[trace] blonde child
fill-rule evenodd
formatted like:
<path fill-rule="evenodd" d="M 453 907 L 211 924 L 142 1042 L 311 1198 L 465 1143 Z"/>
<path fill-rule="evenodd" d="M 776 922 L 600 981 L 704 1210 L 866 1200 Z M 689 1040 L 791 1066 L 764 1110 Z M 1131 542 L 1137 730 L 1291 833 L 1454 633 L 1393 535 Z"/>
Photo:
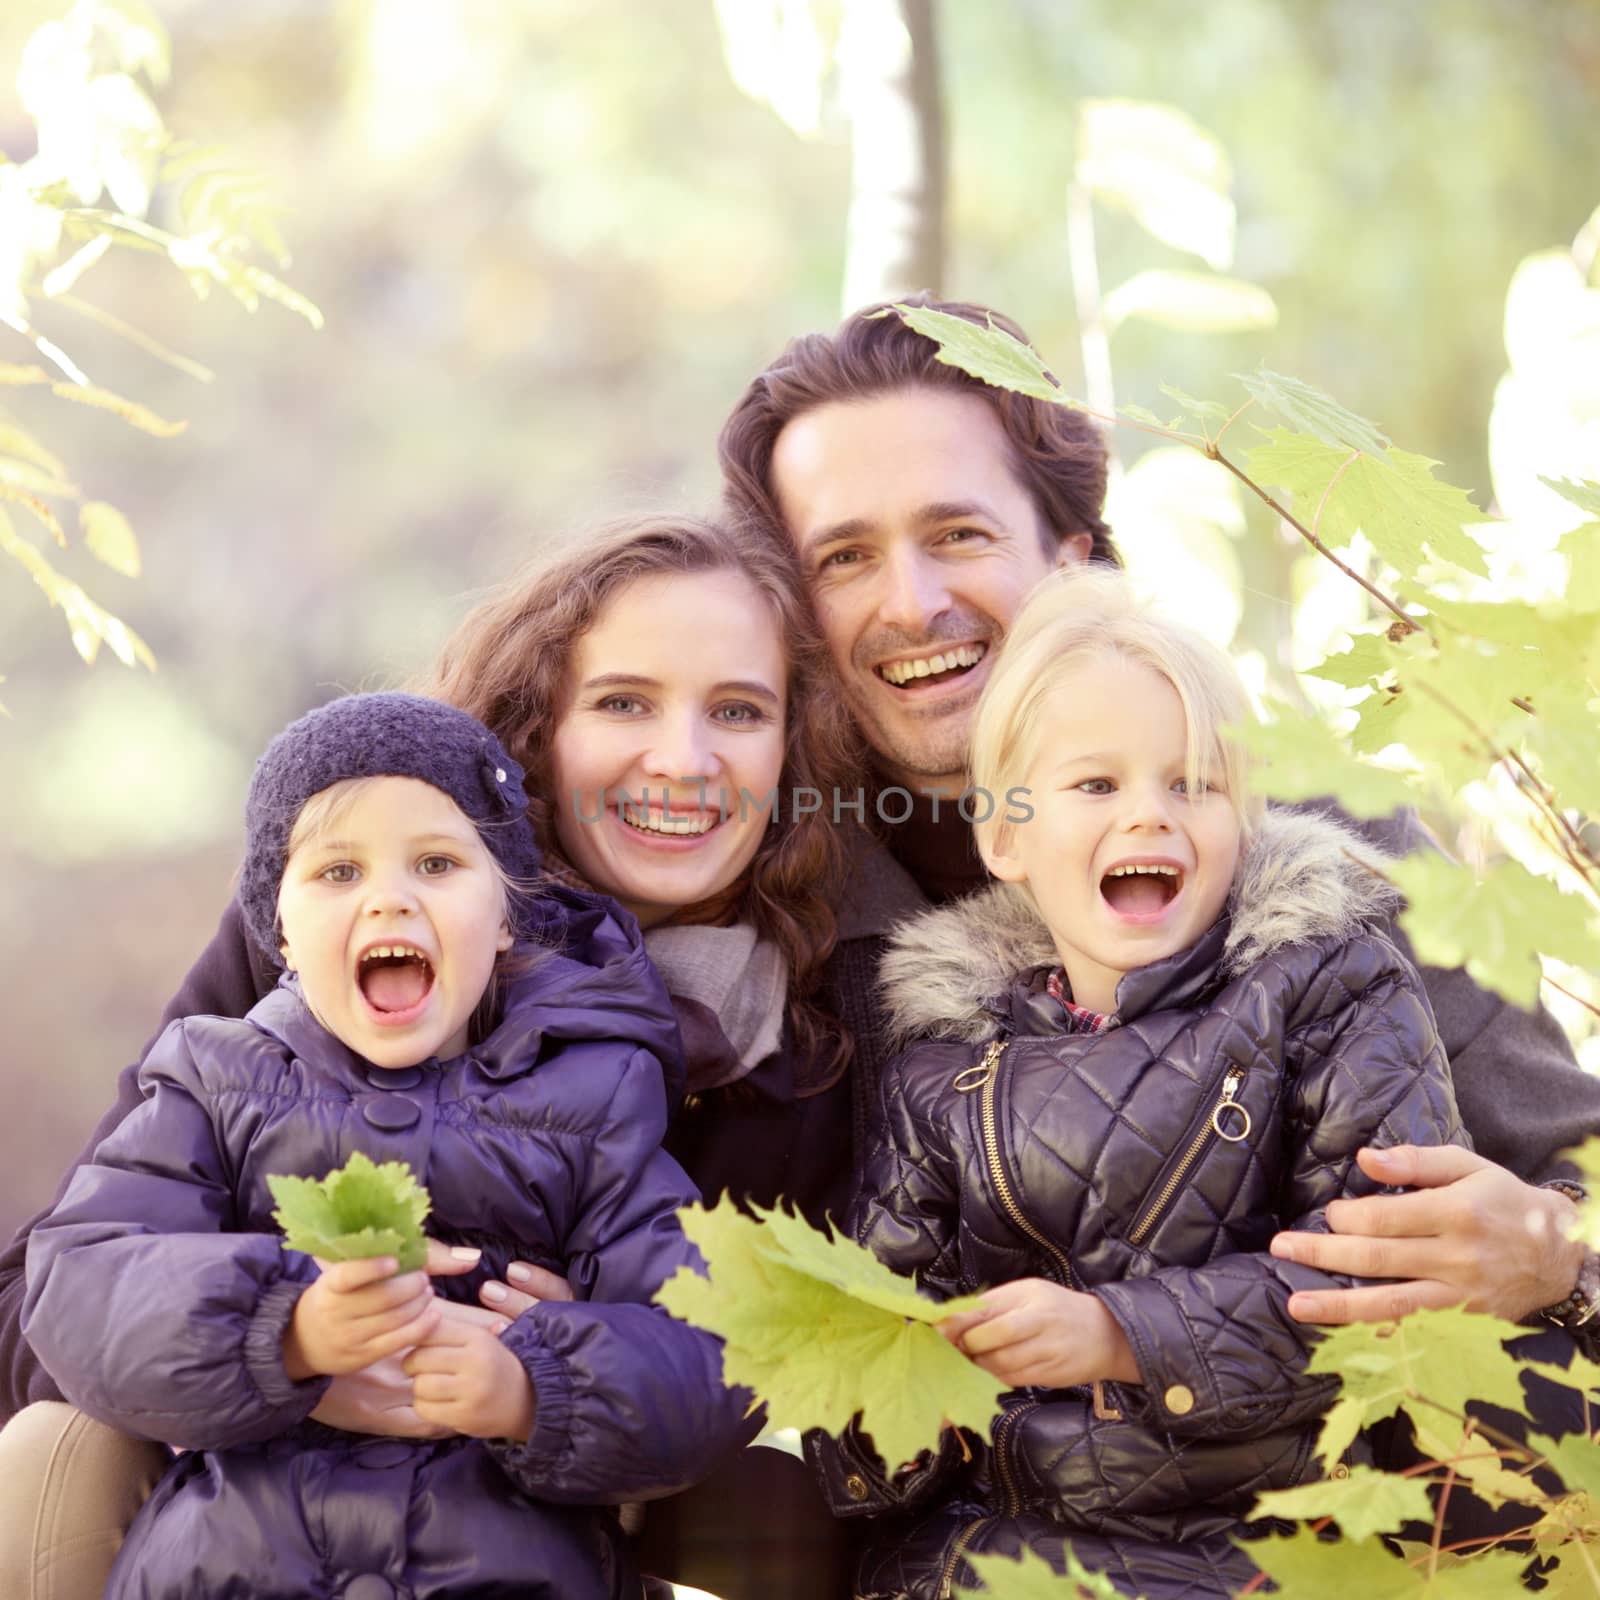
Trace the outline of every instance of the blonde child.
<path fill-rule="evenodd" d="M 1312 1476 L 1314 1434 L 1335 1384 L 1305 1372 L 1309 1333 L 1287 1315 L 1289 1294 L 1330 1281 L 1267 1253 L 1280 1227 L 1317 1228 L 1331 1199 L 1372 1191 L 1353 1159 L 1359 1146 L 1462 1141 L 1444 1056 L 1417 976 L 1383 932 L 1392 899 L 1369 851 L 1331 819 L 1264 812 L 1247 797 L 1243 757 L 1222 731 L 1249 710 L 1228 660 L 1198 636 L 1140 610 L 1119 573 L 1079 570 L 1049 578 L 1021 611 L 977 707 L 970 769 L 978 795 L 1028 789 L 1026 821 L 995 808 L 978 826 L 979 849 L 1000 885 L 908 925 L 884 965 L 887 994 L 903 1037 L 921 1038 L 888 1069 L 853 1231 L 882 1258 L 941 1297 L 984 1290 L 984 1308 L 941 1325 L 970 1358 L 1014 1387 L 988 1439 L 963 1452 L 948 1435 L 940 1451 L 892 1474 L 858 1435 L 813 1444 L 836 1512 L 919 1512 L 869 1543 L 857 1589 L 862 1596 L 944 1596 L 966 1573 L 964 1555 L 1034 1548 L 1061 1569 L 1063 1541 L 1125 1591 L 1158 1600 L 1233 1593 L 1254 1571 L 1231 1541 L 1258 1493 Z"/>
<path fill-rule="evenodd" d="M 198 1016 L 172 1024 L 141 1068 L 142 1103 L 106 1138 L 29 1240 L 26 1336 L 72 1403 L 117 1429 L 185 1449 L 134 1523 L 105 1591 L 111 1596 L 207 1597 L 540 1595 L 577 1600 L 639 1593 L 612 1505 L 681 1488 L 740 1436 L 743 1404 L 722 1390 L 716 1344 L 642 1303 L 691 1254 L 673 1214 L 696 1190 L 660 1145 L 679 1050 L 673 1013 L 634 928 L 575 890 L 529 891 L 538 869 L 521 769 L 476 719 L 433 700 L 385 693 L 341 698 L 295 723 L 270 745 L 252 779 L 239 905 L 257 944 L 281 952 L 284 980 L 242 1020 Z M 517 1258 L 563 1273 L 577 1300 L 537 1305 L 507 1326 L 437 1298 L 427 1276 L 383 1259 L 326 1265 L 282 1247 L 268 1174 L 323 1175 L 353 1153 L 407 1162 L 432 1195 L 431 1234 L 480 1266 L 443 1287 L 462 1300 Z M 376 1438 L 323 1425 L 313 1415 L 332 1378 L 399 1357 L 413 1382 L 415 1414 L 435 1438 Z M 556 951 L 580 919 L 589 962 Z"/>

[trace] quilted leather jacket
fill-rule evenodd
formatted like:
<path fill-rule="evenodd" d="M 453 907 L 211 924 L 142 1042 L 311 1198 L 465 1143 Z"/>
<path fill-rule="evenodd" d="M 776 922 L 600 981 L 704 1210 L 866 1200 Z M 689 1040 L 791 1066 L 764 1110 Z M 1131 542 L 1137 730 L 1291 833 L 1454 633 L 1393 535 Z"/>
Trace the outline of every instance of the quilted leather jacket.
<path fill-rule="evenodd" d="M 1030 1545 L 1060 1567 L 1061 1539 L 1127 1589 L 1158 1597 L 1231 1593 L 1254 1569 L 1229 1543 L 1259 1493 L 1310 1477 L 1317 1419 L 1335 1395 L 1335 1380 L 1305 1373 L 1310 1337 L 1286 1312 L 1289 1294 L 1333 1281 L 1266 1253 L 1278 1228 L 1322 1229 L 1329 1200 L 1375 1191 L 1353 1161 L 1360 1145 L 1465 1142 L 1431 1013 L 1415 972 L 1377 928 L 1391 907 L 1368 847 L 1320 815 L 1269 814 L 1251 840 L 1225 914 L 1192 948 L 1122 978 L 1112 1023 L 1101 1034 L 1074 1032 L 1044 983 L 1058 962 L 1037 912 L 1005 884 L 909 923 L 883 964 L 889 1004 L 902 1035 L 923 1037 L 889 1067 L 851 1231 L 884 1260 L 942 1298 L 1033 1275 L 1098 1294 L 1122 1328 L 1138 1361 L 1143 1383 L 1013 1392 L 970 1465 L 947 1441 L 913 1471 L 891 1475 L 860 1435 L 807 1441 L 838 1514 L 922 1512 L 870 1541 L 857 1588 L 861 1596 L 945 1596 L 965 1575 L 961 1555 Z"/>

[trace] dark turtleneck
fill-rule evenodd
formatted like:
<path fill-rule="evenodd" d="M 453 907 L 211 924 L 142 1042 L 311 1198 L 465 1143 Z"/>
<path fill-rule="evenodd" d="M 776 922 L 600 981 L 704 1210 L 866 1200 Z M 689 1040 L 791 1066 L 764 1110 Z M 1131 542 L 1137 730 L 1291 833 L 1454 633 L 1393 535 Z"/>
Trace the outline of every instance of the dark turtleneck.
<path fill-rule="evenodd" d="M 944 904 L 985 885 L 990 879 L 977 848 L 970 824 L 961 817 L 956 799 L 916 794 L 913 809 L 904 823 L 895 824 L 879 821 L 876 830 L 891 854 L 934 904 Z M 887 808 L 893 816 L 904 807 L 905 801 L 898 794 Z"/>

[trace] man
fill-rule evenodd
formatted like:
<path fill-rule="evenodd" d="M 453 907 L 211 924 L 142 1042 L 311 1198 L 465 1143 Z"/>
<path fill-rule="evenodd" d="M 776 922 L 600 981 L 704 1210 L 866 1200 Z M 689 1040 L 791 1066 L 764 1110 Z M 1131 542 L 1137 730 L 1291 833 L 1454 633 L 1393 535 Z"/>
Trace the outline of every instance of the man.
<path fill-rule="evenodd" d="M 889 926 L 924 905 L 978 887 L 986 878 L 958 809 L 969 723 L 992 657 L 1025 595 L 1053 566 L 1118 558 L 1102 516 L 1107 456 L 1095 427 L 1082 413 L 992 388 L 937 360 L 935 346 L 880 307 L 852 315 L 835 335 L 799 338 L 749 386 L 724 428 L 719 449 L 731 509 L 788 534 L 812 586 L 823 629 L 882 781 L 922 797 L 903 824 L 874 828 L 887 852 L 864 841 L 856 902 L 843 914 L 835 972 L 840 1009 L 857 1034 L 859 1103 L 864 1109 L 885 1046 L 870 1000 L 874 966 Z M 1400 1147 L 1359 1157 L 1371 1178 L 1413 1193 L 1334 1202 L 1329 1235 L 1279 1234 L 1274 1253 L 1333 1272 L 1375 1280 L 1369 1286 L 1293 1296 L 1290 1313 L 1303 1322 L 1384 1321 L 1417 1308 L 1459 1303 L 1517 1321 L 1538 1313 L 1591 1337 L 1600 1326 L 1600 1261 L 1566 1237 L 1578 1189 L 1564 1180 L 1556 1154 L 1600 1128 L 1600 1081 L 1578 1070 L 1566 1040 L 1547 1013 L 1527 1014 L 1478 988 L 1461 970 L 1422 969 L 1455 1077 L 1460 1110 L 1479 1152 Z M 977 306 L 926 301 L 937 309 L 1025 337 L 1011 320 Z"/>

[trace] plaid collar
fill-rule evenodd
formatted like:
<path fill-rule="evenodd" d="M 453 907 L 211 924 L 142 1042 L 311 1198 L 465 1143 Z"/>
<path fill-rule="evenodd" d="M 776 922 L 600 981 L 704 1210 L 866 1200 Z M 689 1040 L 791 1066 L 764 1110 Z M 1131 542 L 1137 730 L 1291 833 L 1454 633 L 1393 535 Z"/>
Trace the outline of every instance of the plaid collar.
<path fill-rule="evenodd" d="M 1060 1004 L 1064 1011 L 1069 1025 L 1067 1031 L 1081 1033 L 1098 1033 L 1105 1030 L 1110 1020 L 1110 1015 L 1096 1012 L 1073 1001 L 1067 995 L 1063 980 L 1064 974 L 1060 968 L 1050 974 L 1046 986 L 1048 994 Z"/>

